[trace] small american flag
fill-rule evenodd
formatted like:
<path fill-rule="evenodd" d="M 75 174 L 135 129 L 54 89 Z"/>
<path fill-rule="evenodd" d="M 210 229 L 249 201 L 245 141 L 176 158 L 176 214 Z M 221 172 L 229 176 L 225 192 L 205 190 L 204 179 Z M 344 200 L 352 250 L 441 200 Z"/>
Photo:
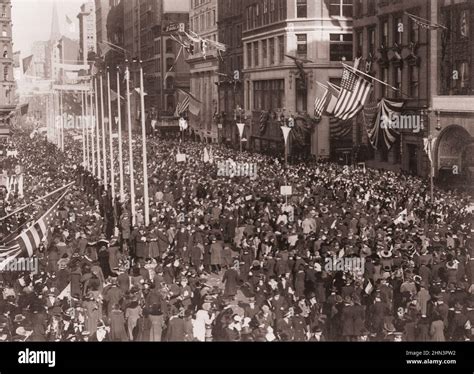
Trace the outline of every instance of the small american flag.
<path fill-rule="evenodd" d="M 322 97 L 317 97 L 314 104 L 314 116 L 318 118 L 320 118 L 321 117 L 326 105 L 328 97 L 329 97 L 329 91 L 326 89 Z"/>

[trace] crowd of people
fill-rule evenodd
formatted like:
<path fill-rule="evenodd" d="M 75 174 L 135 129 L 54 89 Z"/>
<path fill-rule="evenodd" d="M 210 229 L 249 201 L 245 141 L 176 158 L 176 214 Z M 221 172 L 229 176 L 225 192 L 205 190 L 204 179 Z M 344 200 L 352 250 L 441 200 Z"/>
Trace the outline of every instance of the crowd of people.
<path fill-rule="evenodd" d="M 38 134 L 32 140 L 28 132 L 17 131 L 11 140 L 19 156 L 11 161 L 21 164 L 25 177 L 23 197 L 13 196 L 4 203 L 3 216 L 59 187 L 75 181 L 60 206 L 50 231 L 34 255 L 39 259 L 39 272 L 1 273 L 0 340 L 7 341 L 412 341 L 464 341 L 473 339 L 474 309 L 473 217 L 469 195 L 435 188 L 432 202 L 426 180 L 391 172 L 316 161 L 286 165 L 279 159 L 254 153 L 240 152 L 216 145 L 151 138 L 147 140 L 150 207 L 150 224 L 145 226 L 141 143 L 138 137 L 133 143 L 136 198 L 136 216 L 131 217 L 129 172 L 125 173 L 126 197 L 122 203 L 82 162 L 81 143 L 67 137 L 64 154 Z M 1 221 L 4 242 L 47 209 L 54 201 L 53 196 Z M 257 165 L 258 177 L 228 176 L 218 173 L 218 161 L 230 160 Z M 280 187 L 292 186 L 292 195 L 282 196 Z M 186 154 L 186 161 L 177 160 L 176 153 Z M 124 146 L 124 161 L 129 171 L 127 150 Z M 116 176 L 119 163 L 114 154 Z"/>

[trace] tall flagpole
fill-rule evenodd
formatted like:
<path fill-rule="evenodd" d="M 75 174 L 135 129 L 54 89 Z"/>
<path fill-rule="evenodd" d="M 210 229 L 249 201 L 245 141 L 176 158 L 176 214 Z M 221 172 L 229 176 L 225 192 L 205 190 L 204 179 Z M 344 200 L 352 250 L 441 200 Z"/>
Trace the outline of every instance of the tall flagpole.
<path fill-rule="evenodd" d="M 98 91 L 97 78 L 96 76 L 94 80 L 95 106 L 95 114 L 96 112 L 94 129 L 96 132 L 96 139 L 97 161 L 97 176 L 100 181 L 101 179 L 101 166 L 100 145 L 100 140 L 99 119 L 98 94 Z"/>
<path fill-rule="evenodd" d="M 119 67 L 117 67 L 116 77 L 117 81 L 117 105 L 118 127 L 118 137 L 119 159 L 119 167 L 120 189 L 120 202 L 124 202 L 124 189 L 123 170 L 122 135 L 121 111 L 120 85 L 120 76 Z"/>
<path fill-rule="evenodd" d="M 85 91 L 81 90 L 81 113 L 82 115 L 81 120 L 82 134 L 83 162 L 83 167 L 86 168 L 88 167 L 86 160 L 86 141 L 85 137 L 86 133 L 85 134 L 84 117 L 84 92 Z"/>
<path fill-rule="evenodd" d="M 109 141 L 110 163 L 111 187 L 112 201 L 115 201 L 115 185 L 114 164 L 113 141 L 112 113 L 111 103 L 110 74 L 109 69 L 107 66 L 107 75 L 108 105 L 109 137 Z"/>
<path fill-rule="evenodd" d="M 84 124 L 86 128 L 85 130 L 86 136 L 86 160 L 87 170 L 91 171 L 91 166 L 89 158 L 89 124 L 88 126 L 89 120 L 88 114 L 89 112 L 89 106 L 87 105 L 88 101 L 87 99 L 88 95 L 88 91 L 84 90 L 84 105 L 85 103 L 84 113 L 85 117 L 84 118 Z"/>
<path fill-rule="evenodd" d="M 126 69 L 125 74 L 126 86 L 127 108 L 127 118 L 128 132 L 129 154 L 129 164 L 130 186 L 130 198 L 132 221 L 132 225 L 134 225 L 136 217 L 135 210 L 135 198 L 134 175 L 133 155 L 132 138 L 132 128 L 131 119 L 130 96 L 130 72 L 128 62 L 126 59 Z"/>
<path fill-rule="evenodd" d="M 94 142 L 95 126 L 94 116 L 93 95 L 93 86 L 92 81 L 91 79 L 90 86 L 90 93 L 89 97 L 90 103 L 89 108 L 90 106 L 89 127 L 90 134 L 91 154 L 91 170 L 93 175 L 96 175 L 95 162 L 95 146 Z"/>
<path fill-rule="evenodd" d="M 148 184 L 147 159 L 146 140 L 145 115 L 144 95 L 143 72 L 142 61 L 140 61 L 140 91 L 141 113 L 142 137 L 142 147 L 143 169 L 143 177 L 144 199 L 144 213 L 145 227 L 148 227 L 149 223 L 149 207 Z"/>
<path fill-rule="evenodd" d="M 63 94 L 61 89 L 60 92 L 60 105 L 59 109 L 60 113 L 60 148 L 63 153 L 64 151 L 64 128 L 63 109 Z"/>
<path fill-rule="evenodd" d="M 102 147 L 103 175 L 104 187 L 106 191 L 108 189 L 107 182 L 107 158 L 106 154 L 105 131 L 105 124 L 104 111 L 103 88 L 103 78 L 101 73 L 100 75 L 100 98 L 101 116 L 102 138 Z"/>

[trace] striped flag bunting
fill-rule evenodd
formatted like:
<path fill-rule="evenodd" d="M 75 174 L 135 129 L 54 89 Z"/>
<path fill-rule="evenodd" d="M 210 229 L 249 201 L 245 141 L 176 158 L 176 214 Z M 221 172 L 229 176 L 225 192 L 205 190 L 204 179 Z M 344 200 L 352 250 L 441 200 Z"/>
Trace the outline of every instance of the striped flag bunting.
<path fill-rule="evenodd" d="M 403 102 L 397 102 L 383 99 L 375 106 L 372 104 L 365 108 L 363 114 L 365 124 L 369 140 L 373 148 L 377 149 L 381 143 L 384 144 L 387 149 L 391 149 L 392 146 L 399 134 L 399 130 L 386 126 L 382 126 L 382 123 L 385 118 L 392 119 L 395 112 L 399 115 L 404 104 Z"/>
<path fill-rule="evenodd" d="M 32 257 L 35 251 L 39 246 L 43 239 L 48 237 L 48 231 L 57 213 L 59 204 L 64 197 L 68 193 L 69 187 L 61 196 L 40 218 L 7 244 L 0 246 L 0 268 L 15 258 L 21 256 Z"/>
<path fill-rule="evenodd" d="M 351 121 L 343 121 L 333 117 L 331 117 L 329 121 L 330 125 L 330 139 L 333 140 L 338 140 L 346 138 L 351 134 L 352 126 L 352 125 Z"/>
<path fill-rule="evenodd" d="M 348 68 L 344 66 L 341 85 L 341 91 L 336 103 L 334 111 L 334 116 L 342 120 L 347 120 L 352 118 L 361 110 L 362 110 L 373 84 L 363 77 L 359 76 Z"/>

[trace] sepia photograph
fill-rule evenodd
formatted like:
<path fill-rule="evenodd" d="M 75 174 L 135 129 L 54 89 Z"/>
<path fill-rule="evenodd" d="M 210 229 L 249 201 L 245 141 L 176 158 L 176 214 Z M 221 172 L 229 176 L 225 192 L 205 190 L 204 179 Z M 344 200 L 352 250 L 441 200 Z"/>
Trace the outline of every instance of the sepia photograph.
<path fill-rule="evenodd" d="M 119 368 L 130 360 L 145 368 L 192 366 L 186 359 L 224 362 L 230 351 L 242 350 L 242 359 L 268 359 L 270 367 L 291 358 L 306 368 L 364 367 L 473 373 L 474 327 L 474 0 L 0 0 L 0 42 L 3 79 L 0 85 L 0 338 L 0 370 L 90 367 Z"/>

